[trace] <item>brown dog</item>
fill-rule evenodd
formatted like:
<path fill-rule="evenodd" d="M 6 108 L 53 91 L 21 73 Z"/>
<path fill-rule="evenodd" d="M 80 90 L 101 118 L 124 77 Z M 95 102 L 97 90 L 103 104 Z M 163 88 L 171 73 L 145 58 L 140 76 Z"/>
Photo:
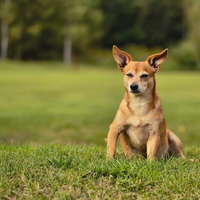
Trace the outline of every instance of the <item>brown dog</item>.
<path fill-rule="evenodd" d="M 172 132 L 166 128 L 166 124 L 160 99 L 156 92 L 155 79 L 155 74 L 160 67 L 160 64 L 166 60 L 168 48 L 160 53 L 149 56 L 145 62 L 140 62 L 134 61 L 130 55 L 114 46 L 113 47 L 113 56 L 118 65 L 118 67 L 124 75 L 124 83 L 126 90 L 125 95 L 120 105 L 113 122 L 110 126 L 107 141 L 107 158 L 110 159 L 114 157 L 118 135 L 120 138 L 120 142 L 125 155 L 130 156 L 139 154 L 151 160 L 157 157 L 158 158 L 164 157 L 168 155 L 174 155 L 180 157 L 184 157 L 182 150 L 182 145 L 180 139 Z"/>

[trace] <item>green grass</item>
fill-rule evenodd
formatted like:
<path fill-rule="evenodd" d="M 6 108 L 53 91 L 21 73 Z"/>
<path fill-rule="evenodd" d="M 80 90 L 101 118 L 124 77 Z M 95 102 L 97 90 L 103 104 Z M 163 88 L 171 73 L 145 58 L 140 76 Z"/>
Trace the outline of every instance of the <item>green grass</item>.
<path fill-rule="evenodd" d="M 195 162 L 191 162 L 187 159 L 185 160 L 173 158 L 169 160 L 163 160 L 150 162 L 141 158 L 129 160 L 121 156 L 112 161 L 106 161 L 105 156 L 105 148 L 92 146 L 57 145 L 45 145 L 41 146 L 35 145 L 0 145 L 0 155 L 1 159 L 0 172 L 0 199 L 16 199 L 20 200 L 41 199 L 57 199 L 62 200 L 71 199 L 161 199 L 165 200 L 183 199 L 187 200 L 200 198 L 200 181 L 199 177 L 200 167 L 200 162 L 199 158 L 200 150 L 197 148 L 186 149 L 187 157 L 194 158 Z"/>
<path fill-rule="evenodd" d="M 0 62 L 0 141 L 7 144 L 36 142 L 42 144 L 47 144 L 52 142 L 60 144 L 75 143 L 88 144 L 105 145 L 104 137 L 106 138 L 109 126 L 112 121 L 124 94 L 123 78 L 115 65 L 111 68 L 102 68 L 81 66 L 79 71 L 73 71 L 70 68 L 59 63 L 36 63 Z M 168 128 L 174 131 L 182 140 L 184 145 L 199 145 L 200 137 L 199 131 L 200 131 L 199 115 L 200 111 L 200 94 L 199 90 L 200 80 L 200 72 L 162 72 L 162 68 L 157 74 L 157 88 L 162 101 L 167 122 Z"/>
<path fill-rule="evenodd" d="M 114 90 L 115 86 L 114 82 L 116 73 L 113 74 L 109 71 L 110 76 L 104 76 L 104 71 L 89 69 L 85 69 L 78 71 L 71 71 L 60 65 L 48 68 L 29 64 L 21 66 L 16 66 L 12 63 L 12 65 L 0 67 L 0 109 L 1 113 L 0 118 L 1 135 L 0 137 L 1 141 L 8 143 L 22 142 L 21 143 L 32 141 L 43 143 L 55 142 L 62 143 L 74 142 L 85 143 L 94 143 L 95 141 L 100 144 L 104 144 L 104 139 L 110 123 L 114 114 L 113 108 L 116 109 L 118 102 L 114 99 L 119 99 L 120 93 L 118 92 L 115 94 Z M 112 100 L 116 101 L 114 108 Z M 101 137 L 100 141 L 96 140 L 97 137 Z"/>
<path fill-rule="evenodd" d="M 129 160 L 124 158 L 119 149 L 117 159 L 111 162 L 105 160 L 106 146 L 105 141 L 109 125 L 113 119 L 124 93 L 123 79 L 121 74 L 114 64 L 113 69 L 82 66 L 76 71 L 59 63 L 36 63 L 0 62 L 0 199 L 60 199 L 161 199 L 173 200 L 178 199 L 200 199 L 200 181 L 199 177 L 200 167 L 199 155 L 200 127 L 199 119 L 200 107 L 200 95 L 199 91 L 200 77 L 200 72 L 165 72 L 160 71 L 157 75 L 157 88 L 162 100 L 168 127 L 180 137 L 183 143 L 186 160 L 177 159 L 163 160 L 150 162 L 141 158 Z M 194 163 L 188 160 L 195 159 Z"/>

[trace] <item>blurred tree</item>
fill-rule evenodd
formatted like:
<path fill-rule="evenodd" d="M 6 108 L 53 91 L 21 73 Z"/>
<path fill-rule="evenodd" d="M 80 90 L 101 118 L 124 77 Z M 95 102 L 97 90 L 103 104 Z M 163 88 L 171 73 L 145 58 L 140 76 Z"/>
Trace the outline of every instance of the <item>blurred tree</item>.
<path fill-rule="evenodd" d="M 4 0 L 3 4 L 1 1 L 1 17 L 2 21 L 1 28 L 1 59 L 6 59 L 7 57 L 8 42 L 9 38 L 8 32 L 8 28 L 10 21 L 11 11 L 10 13 L 11 5 L 11 0 Z"/>
<path fill-rule="evenodd" d="M 183 3 L 184 8 L 185 12 L 186 21 L 187 21 L 188 30 L 187 34 L 187 38 L 192 44 L 195 50 L 196 56 L 195 54 L 197 61 L 198 59 L 198 63 L 200 63 L 200 13 L 199 15 L 200 1 L 198 0 L 192 0 L 194 1 L 188 0 L 184 0 Z"/>
<path fill-rule="evenodd" d="M 63 16 L 64 12 L 64 7 L 63 0 L 57 0 L 56 3 L 52 0 L 37 0 L 33 1 L 25 0 L 15 0 L 13 3 L 13 8 L 15 15 L 15 19 L 11 25 L 10 32 L 10 36 L 12 40 L 9 45 L 10 47 L 10 56 L 19 59 L 55 59 L 59 57 L 58 52 L 62 52 L 62 34 L 63 36 L 62 29 L 65 21 Z"/>
<path fill-rule="evenodd" d="M 143 2 L 142 10 L 141 11 L 139 20 L 141 25 L 141 30 L 143 30 L 144 34 L 144 40 L 146 45 L 150 47 L 161 46 L 161 47 L 165 47 L 171 44 L 177 43 L 178 41 L 182 40 L 184 36 L 184 32 L 186 27 L 184 23 L 184 11 L 182 5 L 182 0 L 175 0 L 177 1 L 171 0 L 150 0 L 148 1 L 142 0 Z"/>
<path fill-rule="evenodd" d="M 174 0 L 136 0 L 122 0 L 110 1 L 102 0 L 102 8 L 105 14 L 105 22 L 104 20 L 105 34 L 102 41 L 104 46 L 109 47 L 114 44 L 125 45 L 130 43 L 143 44 L 149 47 L 162 46 L 166 46 L 170 44 L 178 41 L 182 39 L 183 30 L 185 26 L 184 27 L 183 17 L 184 13 L 181 4 L 181 0 L 174 1 Z"/>
<path fill-rule="evenodd" d="M 104 25 L 103 23 L 104 31 L 104 37 L 102 38 L 102 42 L 103 46 L 107 47 L 111 47 L 114 43 L 121 46 L 125 45 L 129 43 L 140 43 L 144 37 L 144 33 L 142 31 L 140 27 L 139 20 L 139 15 L 141 11 L 141 7 L 137 2 L 137 0 L 118 0 L 112 1 L 102 0 L 101 6 L 105 16 L 104 19 Z"/>
<path fill-rule="evenodd" d="M 62 59 L 66 62 L 71 62 L 71 54 L 76 55 L 76 58 L 90 46 L 94 45 L 106 47 L 110 47 L 114 44 L 122 46 L 133 43 L 145 45 L 149 47 L 163 46 L 165 47 L 180 40 L 184 37 L 184 33 L 186 29 L 185 22 L 183 19 L 184 14 L 182 4 L 182 0 L 158 0 L 117 0 L 113 1 L 101 0 L 56 0 L 36 0 L 32 1 L 28 0 L 16 0 L 12 2 L 12 11 L 9 15 L 10 20 L 9 23 L 9 42 L 8 55 L 10 58 L 25 59 Z M 2 4 L 11 0 L 1 0 L 0 3 Z M 3 17 L 3 9 L 2 5 L 0 11 Z M 3 21 L 1 20 L 1 25 L 3 28 Z M 1 38 L 7 34 L 1 34 Z M 192 29 L 197 29 L 194 25 Z M 195 39 L 197 36 L 193 36 Z"/>
<path fill-rule="evenodd" d="M 100 37 L 101 33 L 100 25 L 102 20 L 103 15 L 102 14 L 98 7 L 98 1 L 88 0 L 75 0 L 71 1 L 65 0 L 37 0 L 33 1 L 27 0 L 15 0 L 13 3 L 13 10 L 15 17 L 11 25 L 10 30 L 9 56 L 19 59 L 62 59 L 62 55 L 64 57 L 64 61 L 70 61 L 72 46 L 76 55 L 83 50 L 89 44 L 96 39 Z M 64 54 L 63 51 L 63 45 L 64 47 Z"/>
<path fill-rule="evenodd" d="M 103 18 L 103 14 L 99 8 L 99 0 L 94 1 L 92 0 L 77 0 L 69 1 L 67 0 L 66 3 L 67 4 L 66 23 L 64 48 L 64 52 L 63 61 L 68 64 L 71 60 L 70 55 L 71 55 L 72 47 L 73 45 L 73 52 L 75 56 L 77 60 L 78 55 L 86 49 L 86 47 L 94 41 L 100 38 L 102 31 L 101 23 Z"/>

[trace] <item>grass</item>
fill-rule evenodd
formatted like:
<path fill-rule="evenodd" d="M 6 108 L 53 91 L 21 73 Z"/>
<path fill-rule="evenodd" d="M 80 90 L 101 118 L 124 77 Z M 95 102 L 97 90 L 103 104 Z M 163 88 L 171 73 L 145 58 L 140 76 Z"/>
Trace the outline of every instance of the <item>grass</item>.
<path fill-rule="evenodd" d="M 200 182 L 199 178 L 200 164 L 199 157 L 200 151 L 199 147 L 200 136 L 199 131 L 200 95 L 199 91 L 200 79 L 200 72 L 157 72 L 157 89 L 161 97 L 168 126 L 172 130 L 182 139 L 187 160 L 174 159 L 149 162 L 140 158 L 128 160 L 123 157 L 120 150 L 116 159 L 111 162 L 105 160 L 105 139 L 107 135 L 109 125 L 113 119 L 119 104 L 124 94 L 124 89 L 122 76 L 115 66 L 111 68 L 102 68 L 81 66 L 79 70 L 73 70 L 59 63 L 21 63 L 11 62 L 0 62 L 0 167 L 0 199 L 90 199 L 200 199 Z M 190 162 L 189 158 L 194 159 L 194 162 Z"/>
<path fill-rule="evenodd" d="M 170 200 L 179 199 L 200 199 L 200 181 L 199 177 L 200 165 L 199 155 L 200 151 L 198 148 L 191 148 L 186 150 L 187 156 L 196 160 L 194 162 L 173 158 L 169 160 L 163 160 L 151 162 L 140 158 L 129 160 L 120 156 L 111 162 L 105 160 L 105 148 L 101 147 L 77 145 L 53 145 L 0 145 L 0 155 L 1 159 L 0 172 L 0 199 L 57 199 L 61 200 L 68 199 L 156 199 Z"/>
<path fill-rule="evenodd" d="M 59 63 L 32 63 L 0 62 L 0 142 L 10 144 L 17 143 L 26 144 L 30 142 L 36 142 L 42 144 L 47 144 L 52 142 L 60 144 L 75 143 L 88 144 L 105 145 L 104 139 L 107 135 L 109 125 L 112 121 L 124 94 L 124 89 L 122 76 L 115 65 L 111 69 L 81 66 L 80 71 L 74 71 Z M 162 101 L 167 122 L 168 128 L 174 131 L 182 140 L 184 145 L 199 145 L 200 137 L 199 131 L 200 129 L 199 117 L 200 109 L 200 96 L 198 84 L 200 85 L 200 72 L 162 72 L 162 68 L 157 74 L 157 88 Z"/>
<path fill-rule="evenodd" d="M 21 143 L 32 141 L 43 143 L 55 141 L 59 143 L 77 142 L 86 143 L 92 143 L 96 140 L 96 136 L 104 134 L 106 136 L 107 129 L 110 122 L 109 116 L 106 115 L 112 111 L 112 106 L 106 105 L 108 101 L 110 105 L 112 99 L 107 99 L 103 90 L 106 89 L 108 82 L 101 71 L 85 69 L 84 71 L 76 72 L 68 70 L 60 66 L 53 68 L 42 68 L 35 66 L 31 66 L 27 64 L 27 66 L 7 66 L 3 68 L 0 77 L 0 92 L 1 98 L 0 102 L 1 120 L 1 141 L 8 143 L 23 142 Z M 115 83 L 111 84 L 107 91 L 112 92 L 112 87 Z M 114 78 L 114 73 L 110 78 L 110 80 Z M 106 122 L 106 127 L 101 125 Z M 104 143 L 104 139 L 102 139 L 101 144 Z M 98 72 L 100 76 L 98 80 Z"/>

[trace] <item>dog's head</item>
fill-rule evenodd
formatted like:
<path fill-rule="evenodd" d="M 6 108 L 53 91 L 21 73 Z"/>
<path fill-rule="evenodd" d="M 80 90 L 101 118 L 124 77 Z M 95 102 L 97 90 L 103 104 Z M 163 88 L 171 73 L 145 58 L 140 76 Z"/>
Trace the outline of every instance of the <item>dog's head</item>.
<path fill-rule="evenodd" d="M 115 46 L 113 46 L 113 54 L 114 58 L 118 65 L 118 67 L 122 72 L 124 75 L 124 83 L 127 90 L 132 93 L 136 95 L 139 95 L 152 90 L 155 86 L 155 78 L 154 74 L 157 72 L 160 67 L 160 64 L 164 62 L 167 56 L 167 53 L 168 49 L 166 49 L 160 53 L 149 56 L 146 60 L 147 61 L 141 62 L 133 61 L 132 57 L 128 54 L 126 52 L 122 51 Z"/>

